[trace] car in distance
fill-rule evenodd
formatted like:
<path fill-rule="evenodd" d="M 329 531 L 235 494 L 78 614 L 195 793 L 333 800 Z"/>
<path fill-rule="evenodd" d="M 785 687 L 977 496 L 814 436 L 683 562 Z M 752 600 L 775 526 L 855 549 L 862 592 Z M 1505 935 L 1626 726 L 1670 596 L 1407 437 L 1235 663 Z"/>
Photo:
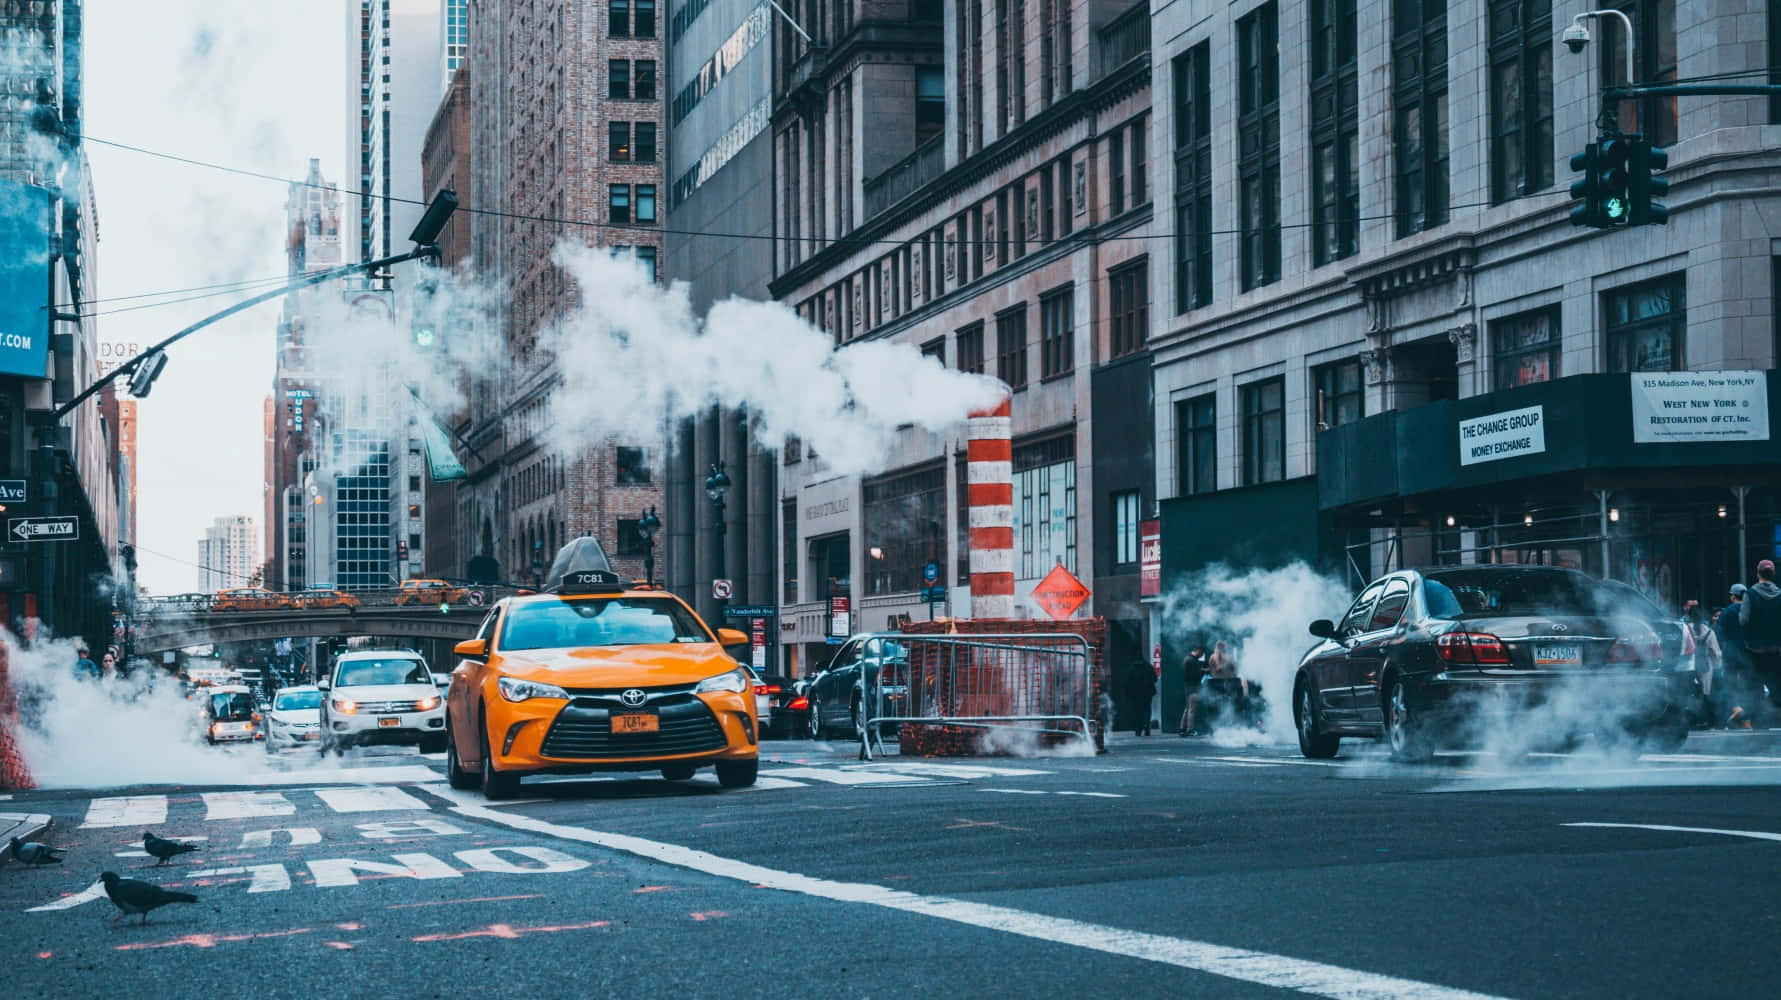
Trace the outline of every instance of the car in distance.
<path fill-rule="evenodd" d="M 357 610 L 361 605 L 359 598 L 352 594 L 332 588 L 311 588 L 292 596 L 296 607 L 308 609 L 336 609 Z"/>
<path fill-rule="evenodd" d="M 265 738 L 261 728 L 262 716 L 258 710 L 252 691 L 244 685 L 233 684 L 208 687 L 204 690 L 201 717 L 207 742 L 213 745 L 234 742 L 251 742 Z"/>
<path fill-rule="evenodd" d="M 468 594 L 468 588 L 455 586 L 443 580 L 435 579 L 410 579 L 402 582 L 394 600 L 396 605 L 433 605 L 457 603 L 463 600 Z"/>
<path fill-rule="evenodd" d="M 323 696 L 320 689 L 312 685 L 283 687 L 275 694 L 265 719 L 266 749 L 270 751 L 315 744 L 321 739 L 320 712 Z"/>
<path fill-rule="evenodd" d="M 907 695 L 907 645 L 881 636 L 856 636 L 842 645 L 822 672 L 812 679 L 804 693 L 805 705 L 804 720 L 810 738 L 821 740 L 837 729 L 847 738 L 856 738 L 870 708 L 865 703 L 869 684 L 882 684 L 883 703 L 876 714 L 899 715 Z"/>
<path fill-rule="evenodd" d="M 325 694 L 320 707 L 321 749 L 338 751 L 351 746 L 370 744 L 414 744 L 424 753 L 442 751 L 445 741 L 445 703 L 422 656 L 410 651 L 366 650 L 341 653 L 317 687 Z"/>
<path fill-rule="evenodd" d="M 1293 688 L 1294 717 L 1302 753 L 1309 758 L 1333 757 L 1343 737 L 1384 738 L 1396 759 L 1418 761 L 1443 748 L 1477 742 L 1481 718 L 1502 719 L 1518 745 L 1564 744 L 1588 731 L 1621 735 L 1654 748 L 1672 749 L 1686 740 L 1688 723 L 1682 704 L 1693 679 L 1680 628 L 1634 590 L 1560 567 L 1477 565 L 1392 573 L 1366 586 L 1340 619 L 1313 621 L 1310 632 L 1320 640 L 1300 661 Z"/>
<path fill-rule="evenodd" d="M 212 610 L 220 612 L 282 610 L 292 608 L 294 603 L 290 595 L 279 593 L 256 587 L 226 589 L 218 592 L 212 601 Z"/>
<path fill-rule="evenodd" d="M 491 800 L 513 796 L 525 774 L 659 770 L 669 781 L 690 778 L 699 767 L 713 766 L 722 787 L 752 786 L 757 776 L 759 727 L 753 676 L 722 649 L 748 639 L 733 629 L 710 630 L 691 608 L 667 591 L 629 586 L 611 569 L 596 540 L 586 537 L 571 541 L 555 559 L 549 578 L 557 582 L 549 592 L 500 600 L 486 616 L 475 638 L 457 645 L 458 662 L 449 691 L 447 775 L 454 788 L 480 787 Z"/>

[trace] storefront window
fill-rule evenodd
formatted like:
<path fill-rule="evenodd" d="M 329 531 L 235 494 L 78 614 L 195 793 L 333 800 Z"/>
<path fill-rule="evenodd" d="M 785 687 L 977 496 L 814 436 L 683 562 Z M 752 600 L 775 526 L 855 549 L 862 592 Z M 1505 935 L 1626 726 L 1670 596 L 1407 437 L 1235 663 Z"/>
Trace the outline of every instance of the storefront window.
<path fill-rule="evenodd" d="M 1682 346 L 1686 320 L 1685 275 L 1676 274 L 1611 292 L 1605 296 L 1607 336 L 1608 370 L 1615 372 L 1650 371 L 1677 371 L 1683 368 Z"/>
<path fill-rule="evenodd" d="M 921 587 L 921 572 L 926 563 L 944 558 L 944 467 L 938 467 L 868 482 L 863 485 L 867 584 L 866 594 L 876 595 L 910 592 Z"/>
<path fill-rule="evenodd" d="M 1014 533 L 1019 579 L 1035 579 L 1050 571 L 1052 566 L 1061 563 L 1072 572 L 1076 572 L 1076 484 L 1073 436 L 1063 436 L 1016 447 L 1013 454 L 1014 484 Z"/>
<path fill-rule="evenodd" d="M 1561 342 L 1559 308 L 1553 307 L 1521 314 L 1491 323 L 1490 328 L 1494 355 L 1495 387 L 1501 389 L 1549 381 L 1559 376 Z"/>

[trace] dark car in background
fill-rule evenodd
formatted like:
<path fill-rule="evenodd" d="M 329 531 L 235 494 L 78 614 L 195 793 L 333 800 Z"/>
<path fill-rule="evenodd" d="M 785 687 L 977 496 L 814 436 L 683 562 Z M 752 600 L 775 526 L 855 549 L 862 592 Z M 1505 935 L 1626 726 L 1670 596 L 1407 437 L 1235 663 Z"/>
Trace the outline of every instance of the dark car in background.
<path fill-rule="evenodd" d="M 1421 761 L 1439 749 L 1479 743 L 1485 717 L 1506 726 L 1520 746 L 1560 745 L 1588 732 L 1624 737 L 1644 746 L 1670 750 L 1684 742 L 1689 727 L 1684 705 L 1693 681 L 1688 631 L 1631 588 L 1558 567 L 1486 565 L 1400 571 L 1366 586 L 1340 619 L 1311 622 L 1311 633 L 1322 640 L 1303 656 L 1294 681 L 1293 706 L 1301 750 L 1307 758 L 1332 758 L 1343 737 L 1384 738 L 1396 759 Z"/>
<path fill-rule="evenodd" d="M 899 715 L 907 693 L 907 645 L 881 636 L 856 636 L 843 644 L 824 670 L 811 680 L 804 694 L 807 704 L 806 728 L 812 739 L 825 739 L 832 732 L 840 731 L 846 738 L 856 738 L 870 708 L 864 704 L 869 683 L 882 683 L 885 702 L 881 715 Z"/>

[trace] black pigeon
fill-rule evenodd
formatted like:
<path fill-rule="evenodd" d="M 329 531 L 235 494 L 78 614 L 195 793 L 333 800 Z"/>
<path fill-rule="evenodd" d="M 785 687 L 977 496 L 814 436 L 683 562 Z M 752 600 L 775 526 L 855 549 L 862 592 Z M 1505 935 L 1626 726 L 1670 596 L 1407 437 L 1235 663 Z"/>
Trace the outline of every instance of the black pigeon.
<path fill-rule="evenodd" d="M 148 915 L 152 910 L 174 902 L 197 903 L 197 897 L 190 893 L 171 891 L 141 880 L 121 878 L 114 872 L 102 872 L 101 878 L 107 895 L 123 915 L 141 914 L 144 925 Z"/>
<path fill-rule="evenodd" d="M 14 858 L 28 865 L 44 865 L 61 863 L 65 849 L 60 849 L 36 842 L 23 841 L 15 836 L 10 842 L 10 849 Z"/>
<path fill-rule="evenodd" d="M 143 835 L 144 850 L 158 859 L 157 865 L 164 864 L 170 859 L 178 855 L 199 850 L 197 845 L 164 839 L 145 831 Z"/>

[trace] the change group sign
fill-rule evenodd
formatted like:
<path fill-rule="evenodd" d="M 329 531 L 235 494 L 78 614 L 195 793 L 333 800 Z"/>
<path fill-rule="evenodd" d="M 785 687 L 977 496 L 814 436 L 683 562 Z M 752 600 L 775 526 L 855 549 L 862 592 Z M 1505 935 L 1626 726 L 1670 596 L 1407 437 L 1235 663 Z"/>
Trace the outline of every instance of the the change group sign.
<path fill-rule="evenodd" d="M 1543 407 L 1537 405 L 1521 409 L 1499 412 L 1461 421 L 1458 426 L 1460 464 L 1464 466 L 1541 453 L 1546 450 Z"/>
<path fill-rule="evenodd" d="M 1766 374 L 1758 371 L 1721 371 L 1717 372 L 1647 372 L 1631 374 L 1631 408 L 1635 443 L 1762 441 L 1770 439 Z"/>

